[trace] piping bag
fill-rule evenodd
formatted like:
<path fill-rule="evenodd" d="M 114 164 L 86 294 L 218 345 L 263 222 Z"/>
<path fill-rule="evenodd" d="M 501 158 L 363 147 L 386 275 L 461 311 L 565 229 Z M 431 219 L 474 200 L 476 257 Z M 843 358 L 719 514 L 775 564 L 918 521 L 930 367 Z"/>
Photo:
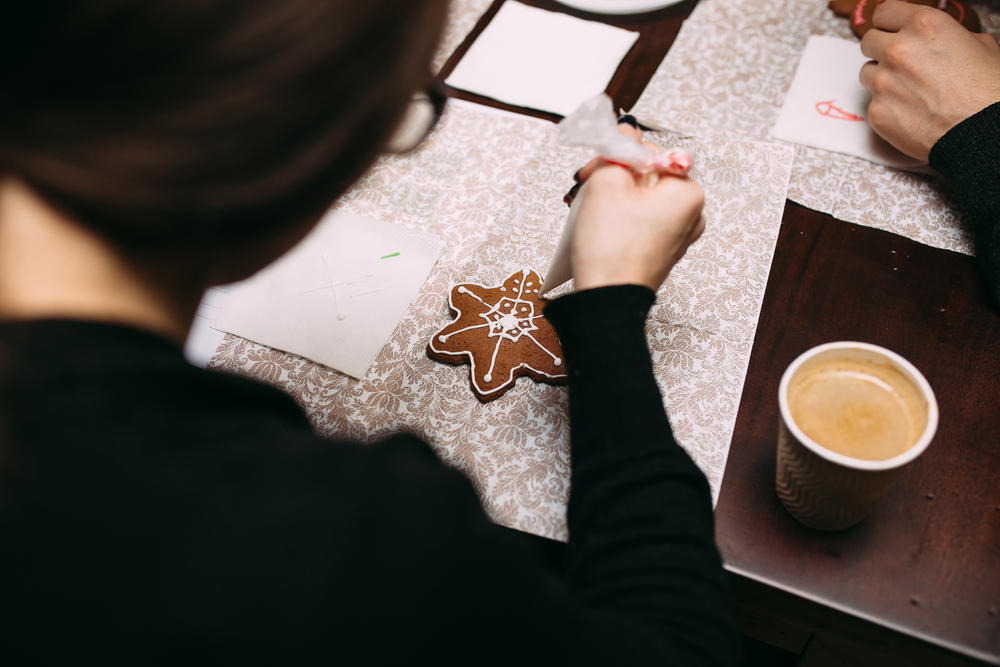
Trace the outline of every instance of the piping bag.
<path fill-rule="evenodd" d="M 640 185 L 652 188 L 658 182 L 660 173 L 686 177 L 693 163 L 691 155 L 686 150 L 675 148 L 657 154 L 618 132 L 617 118 L 610 97 L 602 93 L 585 102 L 574 112 L 558 124 L 561 143 L 570 146 L 586 146 L 594 148 L 604 162 L 624 167 L 632 171 Z M 567 282 L 573 277 L 570 263 L 570 247 L 576 216 L 587 187 L 585 182 L 573 201 L 554 257 L 542 281 L 541 296 Z"/>

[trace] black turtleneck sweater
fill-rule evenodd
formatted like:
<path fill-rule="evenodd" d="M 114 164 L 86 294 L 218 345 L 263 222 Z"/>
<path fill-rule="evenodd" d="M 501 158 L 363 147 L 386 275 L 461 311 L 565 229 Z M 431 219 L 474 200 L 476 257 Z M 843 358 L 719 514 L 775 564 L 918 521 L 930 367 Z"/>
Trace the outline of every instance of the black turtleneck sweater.
<path fill-rule="evenodd" d="M 1000 118 L 1000 101 L 963 121 L 947 132 L 933 147 L 930 154 L 930 165 L 943 174 L 954 189 L 971 228 L 977 261 L 996 300 L 1000 303 L 1000 219 Z"/>
<path fill-rule="evenodd" d="M 392 665 L 733 665 L 739 650 L 732 603 L 714 541 L 711 499 L 705 478 L 672 438 L 645 344 L 644 322 L 655 295 L 641 287 L 615 287 L 583 292 L 556 301 L 546 311 L 560 335 L 570 376 L 572 476 L 566 575 L 547 569 L 523 544 L 486 520 L 469 480 L 438 462 L 426 443 L 401 435 L 371 446 L 319 439 L 291 398 L 263 384 L 193 368 L 176 346 L 148 333 L 113 325 L 67 321 L 0 323 L 0 664 L 159 663 L 313 663 Z M 593 310 L 602 312 L 602 327 L 590 327 Z"/>

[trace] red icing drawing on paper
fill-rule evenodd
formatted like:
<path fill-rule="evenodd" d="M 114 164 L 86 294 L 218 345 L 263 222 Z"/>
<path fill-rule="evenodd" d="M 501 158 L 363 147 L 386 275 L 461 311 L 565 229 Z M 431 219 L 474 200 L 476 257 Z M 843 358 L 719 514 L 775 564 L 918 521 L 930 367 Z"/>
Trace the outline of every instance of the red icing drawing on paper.
<path fill-rule="evenodd" d="M 838 119 L 852 121 L 865 121 L 864 117 L 845 111 L 833 104 L 835 100 L 830 100 L 816 103 L 815 107 L 818 112 L 822 115 Z"/>

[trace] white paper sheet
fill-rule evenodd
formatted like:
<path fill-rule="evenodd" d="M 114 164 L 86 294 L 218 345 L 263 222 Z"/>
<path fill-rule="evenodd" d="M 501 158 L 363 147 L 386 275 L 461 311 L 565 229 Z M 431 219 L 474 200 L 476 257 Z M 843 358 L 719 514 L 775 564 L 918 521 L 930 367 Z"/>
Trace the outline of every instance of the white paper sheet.
<path fill-rule="evenodd" d="M 492 4 L 492 0 L 451 0 L 448 15 L 437 51 L 433 57 L 431 65 L 431 73 L 436 75 L 444 65 L 453 52 L 465 39 Z"/>
<path fill-rule="evenodd" d="M 213 324 L 215 328 L 318 362 L 356 378 L 364 377 L 375 358 L 394 331 L 440 255 L 444 245 L 438 236 L 336 210 L 330 213 L 302 243 L 277 262 L 242 283 L 228 299 Z"/>
<path fill-rule="evenodd" d="M 187 362 L 203 369 L 214 354 L 226 333 L 213 328 L 212 324 L 231 294 L 235 290 L 239 283 L 210 287 L 203 295 L 184 346 L 184 354 Z"/>
<path fill-rule="evenodd" d="M 508 0 L 473 44 L 446 82 L 450 86 L 519 106 L 568 115 L 586 99 L 604 91 L 622 60 L 638 38 L 638 34 L 603 24 L 530 7 Z"/>
<path fill-rule="evenodd" d="M 875 133 L 865 119 L 872 95 L 859 83 L 859 72 L 868 59 L 861 53 L 859 41 L 812 34 L 809 39 L 777 121 L 772 132 L 774 138 L 856 156 L 877 164 L 909 170 L 925 170 L 927 163 L 904 155 Z"/>

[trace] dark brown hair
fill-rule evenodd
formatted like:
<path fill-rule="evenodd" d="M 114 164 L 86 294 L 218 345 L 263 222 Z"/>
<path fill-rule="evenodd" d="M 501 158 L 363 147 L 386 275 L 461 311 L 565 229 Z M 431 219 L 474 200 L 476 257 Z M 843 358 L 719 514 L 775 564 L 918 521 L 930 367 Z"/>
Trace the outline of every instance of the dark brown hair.
<path fill-rule="evenodd" d="M 138 248 L 178 248 L 191 244 L 225 247 L 230 238 L 270 234 L 283 225 L 317 216 L 371 164 L 415 89 L 426 83 L 428 61 L 446 10 L 444 0 L 83 0 L 63 3 L 58 11 L 36 13 L 22 29 L 43 45 L 35 53 L 19 54 L 12 67 L 0 68 L 0 169 L 23 179 L 52 204 L 121 245 Z"/>

